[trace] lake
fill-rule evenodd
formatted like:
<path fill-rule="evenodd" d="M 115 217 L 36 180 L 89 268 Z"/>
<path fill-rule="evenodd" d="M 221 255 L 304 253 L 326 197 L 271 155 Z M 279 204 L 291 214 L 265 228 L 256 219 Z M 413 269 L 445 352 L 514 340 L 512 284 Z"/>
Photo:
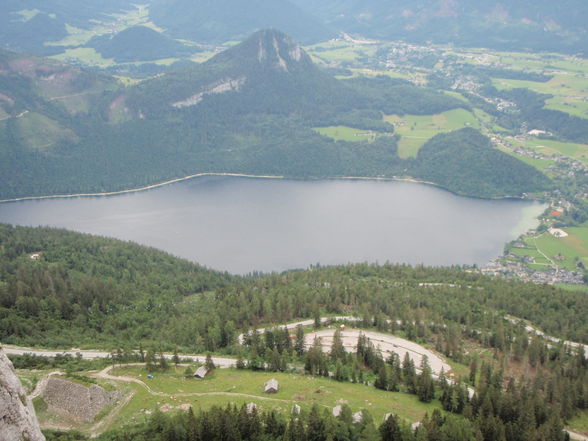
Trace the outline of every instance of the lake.
<path fill-rule="evenodd" d="M 216 269 L 242 274 L 254 271 L 277 271 L 307 267 L 312 264 L 328 265 L 355 262 L 389 262 L 432 265 L 475 264 L 482 265 L 498 256 L 506 243 L 537 224 L 536 218 L 545 208 L 537 202 L 514 200 L 484 200 L 457 196 L 434 186 L 409 182 L 357 180 L 327 180 L 313 181 L 207 176 L 144 191 L 113 196 L 64 198 L 22 201 L 0 204 L 0 222 L 31 226 L 46 225 L 138 242 Z"/>

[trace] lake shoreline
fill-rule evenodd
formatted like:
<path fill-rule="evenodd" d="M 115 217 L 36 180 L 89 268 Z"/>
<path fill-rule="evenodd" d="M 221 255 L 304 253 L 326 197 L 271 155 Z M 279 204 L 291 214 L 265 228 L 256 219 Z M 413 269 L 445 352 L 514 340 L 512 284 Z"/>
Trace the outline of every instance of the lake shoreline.
<path fill-rule="evenodd" d="M 239 173 L 219 172 L 203 172 L 145 186 L 109 192 L 83 193 L 62 194 L 56 195 L 28 196 L 0 200 L 0 204 L 36 200 L 77 198 L 82 197 L 104 197 L 120 195 L 146 191 L 189 180 L 201 177 L 211 176 L 228 177 L 235 177 L 257 179 L 277 179 L 281 180 L 285 179 L 314 181 L 319 180 L 355 180 L 378 181 L 389 181 L 408 182 L 429 185 L 442 189 L 458 196 L 484 200 L 525 200 L 534 201 L 534 199 L 527 198 L 519 196 L 507 196 L 483 197 L 455 192 L 437 183 L 410 177 L 356 176 L 338 176 L 307 178 L 285 176 L 281 175 L 263 175 Z"/>

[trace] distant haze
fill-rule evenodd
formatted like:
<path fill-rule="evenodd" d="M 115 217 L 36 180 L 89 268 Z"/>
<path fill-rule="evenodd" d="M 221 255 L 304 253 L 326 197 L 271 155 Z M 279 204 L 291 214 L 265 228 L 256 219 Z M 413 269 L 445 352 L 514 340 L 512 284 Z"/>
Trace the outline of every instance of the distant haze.
<path fill-rule="evenodd" d="M 484 264 L 501 253 L 505 244 L 533 225 L 533 218 L 543 210 L 536 202 L 509 200 L 484 200 L 460 197 L 433 186 L 404 182 L 326 180 L 322 181 L 273 180 L 223 177 L 204 177 L 147 191 L 117 196 L 27 201 L 0 205 L 0 221 L 22 225 L 48 225 L 133 241 L 158 248 L 213 268 L 241 274 L 253 271 L 278 271 L 304 267 L 318 263 L 325 265 L 364 261 L 438 265 L 467 264 Z"/>

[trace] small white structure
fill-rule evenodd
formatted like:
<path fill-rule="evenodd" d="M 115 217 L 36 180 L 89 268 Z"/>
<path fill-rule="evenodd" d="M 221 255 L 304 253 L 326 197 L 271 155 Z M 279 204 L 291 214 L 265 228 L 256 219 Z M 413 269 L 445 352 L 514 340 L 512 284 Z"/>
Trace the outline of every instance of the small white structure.
<path fill-rule="evenodd" d="M 553 235 L 554 237 L 559 238 L 563 238 L 568 236 L 568 233 L 561 229 L 551 227 L 551 228 L 548 229 L 549 233 Z"/>
<path fill-rule="evenodd" d="M 342 408 L 342 406 L 341 405 L 337 405 L 337 406 L 333 408 L 332 412 L 333 416 L 337 417 L 341 414 Z"/>
<path fill-rule="evenodd" d="M 204 378 L 208 373 L 209 372 L 207 368 L 204 366 L 199 367 L 195 373 L 194 372 L 194 377 L 200 379 L 204 379 Z"/>
<path fill-rule="evenodd" d="M 358 423 L 362 421 L 363 417 L 363 412 L 361 411 L 357 411 L 359 412 L 354 413 L 352 419 L 353 417 L 353 423 Z"/>
<path fill-rule="evenodd" d="M 257 410 L 257 406 L 255 403 L 251 402 L 246 405 L 246 409 L 247 413 L 251 414 L 252 413 Z"/>
<path fill-rule="evenodd" d="M 292 407 L 292 414 L 297 415 L 299 415 L 301 411 L 301 407 L 297 404 L 294 404 Z"/>
<path fill-rule="evenodd" d="M 265 383 L 264 390 L 265 393 L 272 394 L 277 393 L 279 389 L 279 384 L 277 380 L 276 379 L 272 379 Z"/>

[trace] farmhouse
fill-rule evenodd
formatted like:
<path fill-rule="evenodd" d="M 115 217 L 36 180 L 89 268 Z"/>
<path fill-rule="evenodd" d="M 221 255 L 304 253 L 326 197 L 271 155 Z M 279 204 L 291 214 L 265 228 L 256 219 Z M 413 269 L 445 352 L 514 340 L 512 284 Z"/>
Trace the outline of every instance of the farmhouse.
<path fill-rule="evenodd" d="M 272 379 L 265 383 L 264 390 L 264 392 L 270 394 L 277 393 L 279 389 L 279 384 L 277 380 L 276 379 Z"/>
<path fill-rule="evenodd" d="M 199 379 L 203 379 L 208 373 L 209 372 L 206 366 L 202 366 L 194 373 L 194 377 Z"/>

